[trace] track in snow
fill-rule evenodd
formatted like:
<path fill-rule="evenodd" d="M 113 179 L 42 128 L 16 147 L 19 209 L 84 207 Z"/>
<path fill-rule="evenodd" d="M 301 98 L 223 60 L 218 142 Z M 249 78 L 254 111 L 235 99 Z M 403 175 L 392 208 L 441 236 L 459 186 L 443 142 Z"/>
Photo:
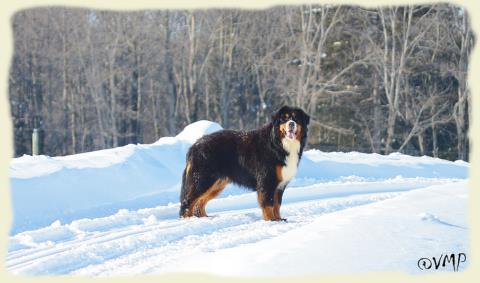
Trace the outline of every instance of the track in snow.
<path fill-rule="evenodd" d="M 289 222 L 266 222 L 262 220 L 260 211 L 257 207 L 255 193 L 250 193 L 213 200 L 206 209 L 213 217 L 196 219 L 178 220 L 178 204 L 132 211 L 122 210 L 111 216 L 102 218 L 77 220 L 65 225 L 55 223 L 48 227 L 33 231 L 24 232 L 11 237 L 10 250 L 6 260 L 7 270 L 17 274 L 33 275 L 56 274 L 78 274 L 90 276 L 128 275 L 164 272 L 174 267 L 176 262 L 193 255 L 217 251 L 267 240 L 310 223 L 323 215 L 351 208 L 370 204 L 397 197 L 407 191 L 453 181 L 449 180 L 416 178 L 410 179 L 397 178 L 384 181 L 339 182 L 318 184 L 304 187 L 290 188 L 286 191 L 282 208 L 282 216 L 287 218 Z"/>

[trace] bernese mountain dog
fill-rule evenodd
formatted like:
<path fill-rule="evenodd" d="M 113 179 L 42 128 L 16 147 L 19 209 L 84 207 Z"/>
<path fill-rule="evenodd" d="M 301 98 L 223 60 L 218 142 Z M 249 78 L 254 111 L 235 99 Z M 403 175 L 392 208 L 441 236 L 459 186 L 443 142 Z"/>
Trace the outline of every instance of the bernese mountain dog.
<path fill-rule="evenodd" d="M 257 192 L 259 206 L 261 207 L 264 219 L 274 221 L 284 220 L 280 214 L 280 208 L 285 187 L 295 175 L 307 138 L 307 128 L 310 118 L 302 109 L 284 106 L 272 115 L 272 121 L 261 128 L 250 131 L 243 131 L 223 130 L 204 136 L 191 146 L 186 157 L 186 167 L 183 173 L 180 200 L 181 205 L 179 214 L 182 218 L 194 216 L 201 217 L 207 216 L 205 209 L 207 202 L 220 194 L 227 184 L 232 183 L 242 186 Z"/>

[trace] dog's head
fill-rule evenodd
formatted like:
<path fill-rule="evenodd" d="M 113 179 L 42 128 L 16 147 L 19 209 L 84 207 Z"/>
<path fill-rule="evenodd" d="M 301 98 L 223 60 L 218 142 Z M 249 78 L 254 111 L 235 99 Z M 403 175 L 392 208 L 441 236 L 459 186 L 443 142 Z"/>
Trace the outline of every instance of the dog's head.
<path fill-rule="evenodd" d="M 307 127 L 309 123 L 310 119 L 309 115 L 305 113 L 302 109 L 288 106 L 284 106 L 281 108 L 272 115 L 272 123 L 274 127 L 274 130 L 280 139 L 286 138 L 292 140 L 296 139 L 304 145 L 307 132 Z"/>

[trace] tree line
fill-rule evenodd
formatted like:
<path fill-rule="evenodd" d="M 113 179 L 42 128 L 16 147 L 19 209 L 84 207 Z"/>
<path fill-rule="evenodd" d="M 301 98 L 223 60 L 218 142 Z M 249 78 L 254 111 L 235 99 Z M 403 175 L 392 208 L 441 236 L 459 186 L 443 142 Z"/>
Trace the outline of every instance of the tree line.
<path fill-rule="evenodd" d="M 474 40 L 467 13 L 462 7 L 447 4 L 366 8 L 353 6 L 316 5 L 275 7 L 263 10 L 219 9 L 199 10 L 171 10 L 119 12 L 59 7 L 36 8 L 20 11 L 12 18 L 14 49 L 9 78 L 9 92 L 14 134 L 15 156 L 31 153 L 32 130 L 37 127 L 41 133 L 42 153 L 53 156 L 71 154 L 119 146 L 131 143 L 151 143 L 163 136 L 176 135 L 185 125 L 201 119 L 216 121 L 225 128 L 240 129 L 253 129 L 269 121 L 271 113 L 284 104 L 301 107 L 312 116 L 307 146 L 324 150 L 372 152 L 386 154 L 397 151 L 415 155 L 429 155 L 442 158 L 468 160 L 468 130 L 470 118 L 470 93 L 467 81 L 468 63 Z"/>

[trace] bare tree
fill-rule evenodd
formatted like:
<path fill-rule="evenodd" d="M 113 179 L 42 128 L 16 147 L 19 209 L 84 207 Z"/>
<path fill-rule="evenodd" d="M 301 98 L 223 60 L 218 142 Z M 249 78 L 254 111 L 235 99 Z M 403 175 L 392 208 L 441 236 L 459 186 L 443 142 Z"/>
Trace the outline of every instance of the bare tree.
<path fill-rule="evenodd" d="M 63 155 L 141 142 L 152 142 L 164 135 L 174 135 L 184 126 L 201 118 L 218 122 L 225 128 L 255 128 L 270 120 L 271 112 L 286 103 L 304 108 L 313 118 L 308 145 L 325 150 L 353 150 L 383 153 L 399 150 L 411 154 L 430 154 L 444 158 L 468 159 L 469 95 L 467 80 L 468 60 L 474 42 L 468 19 L 462 8 L 448 4 L 399 6 L 365 9 L 353 6 L 313 5 L 278 7 L 260 11 L 233 10 L 112 12 L 81 9 L 45 8 L 20 11 L 12 20 L 15 37 L 15 51 L 9 78 L 9 88 L 15 135 L 15 155 L 30 153 L 31 132 L 35 126 L 44 130 L 45 154 Z"/>

